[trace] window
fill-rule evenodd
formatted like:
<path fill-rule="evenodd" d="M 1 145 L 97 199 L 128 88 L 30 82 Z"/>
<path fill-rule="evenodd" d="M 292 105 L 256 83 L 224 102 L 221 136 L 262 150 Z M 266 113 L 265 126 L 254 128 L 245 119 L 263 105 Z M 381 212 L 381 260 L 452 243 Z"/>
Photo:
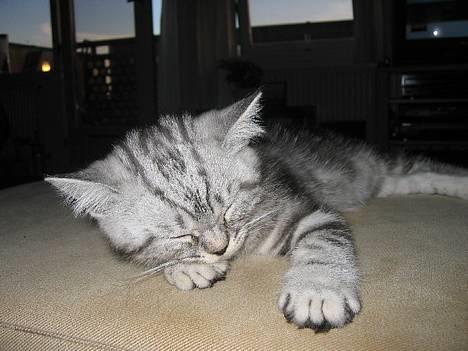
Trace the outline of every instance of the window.
<path fill-rule="evenodd" d="M 125 38 L 134 37 L 135 33 L 134 26 L 133 3 L 125 1 L 105 0 L 75 0 L 75 15 L 76 37 L 77 42 L 88 41 L 94 41 Z"/>
<path fill-rule="evenodd" d="M 353 35 L 352 23 L 353 17 L 352 0 L 296 0 L 292 1 L 272 0 L 249 0 L 250 23 L 252 28 L 253 42 L 260 42 L 285 41 L 304 41 L 321 38 L 327 38 L 348 37 Z"/>
<path fill-rule="evenodd" d="M 74 0 L 77 49 L 78 92 L 80 119 L 83 125 L 95 126 L 116 125 L 124 125 L 136 120 L 137 109 L 136 102 L 136 81 L 134 39 L 135 35 L 134 18 L 134 3 L 123 0 Z"/>
<path fill-rule="evenodd" d="M 49 0 L 26 0 L 22 1 L 10 0 L 1 0 L 0 5 L 0 47 L 2 48 L 0 54 L 0 72 L 17 73 L 27 71 L 40 71 L 47 72 L 52 69 L 52 39 L 50 15 Z"/>
<path fill-rule="evenodd" d="M 258 26 L 284 24 L 307 22 L 321 22 L 353 20 L 352 4 L 352 0 L 295 0 L 291 1 L 277 0 L 250 0 L 250 14 L 252 26 Z"/>

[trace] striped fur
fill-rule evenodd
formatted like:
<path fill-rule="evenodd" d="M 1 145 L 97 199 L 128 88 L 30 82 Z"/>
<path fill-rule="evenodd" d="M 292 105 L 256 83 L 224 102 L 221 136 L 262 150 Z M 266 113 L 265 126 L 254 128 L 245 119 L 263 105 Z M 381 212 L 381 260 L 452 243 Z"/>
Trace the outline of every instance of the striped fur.
<path fill-rule="evenodd" d="M 278 306 L 287 319 L 300 327 L 307 327 L 318 331 L 343 326 L 351 321 L 361 308 L 358 289 L 359 275 L 351 232 L 339 211 L 362 206 L 370 197 L 420 192 L 450 195 L 468 199 L 468 171 L 459 168 L 435 163 L 422 158 L 384 157 L 366 146 L 331 135 L 292 134 L 278 127 L 266 130 L 258 123 L 261 94 L 255 94 L 223 110 L 207 112 L 196 118 L 189 116 L 163 116 L 154 127 L 132 131 L 105 159 L 94 162 L 87 169 L 71 174 L 47 178 L 60 192 L 77 215 L 88 214 L 95 218 L 114 249 L 131 260 L 149 267 L 148 274 L 164 270 L 168 282 L 181 289 L 206 288 L 225 276 L 230 261 L 243 254 L 282 255 L 290 257 L 291 267 L 285 276 Z"/>

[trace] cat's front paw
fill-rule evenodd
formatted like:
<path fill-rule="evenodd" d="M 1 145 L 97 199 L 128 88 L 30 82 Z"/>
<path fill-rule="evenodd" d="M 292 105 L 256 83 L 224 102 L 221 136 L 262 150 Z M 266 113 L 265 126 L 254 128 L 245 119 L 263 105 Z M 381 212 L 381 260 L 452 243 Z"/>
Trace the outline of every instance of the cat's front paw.
<path fill-rule="evenodd" d="M 200 264 L 196 263 L 190 264 L 180 264 L 166 268 L 164 274 L 168 282 L 181 290 L 190 290 L 196 288 L 204 289 L 212 286 L 216 281 L 223 280 L 230 265 L 226 262 L 218 262 L 211 264 Z"/>
<path fill-rule="evenodd" d="M 347 287 L 338 288 L 335 284 L 329 286 L 319 282 L 296 282 L 294 283 L 286 283 L 281 293 L 278 304 L 286 319 L 295 324 L 300 328 L 310 328 L 318 332 L 328 331 L 332 328 L 342 327 L 353 320 L 356 314 L 358 314 L 361 308 L 359 296 L 356 289 Z"/>

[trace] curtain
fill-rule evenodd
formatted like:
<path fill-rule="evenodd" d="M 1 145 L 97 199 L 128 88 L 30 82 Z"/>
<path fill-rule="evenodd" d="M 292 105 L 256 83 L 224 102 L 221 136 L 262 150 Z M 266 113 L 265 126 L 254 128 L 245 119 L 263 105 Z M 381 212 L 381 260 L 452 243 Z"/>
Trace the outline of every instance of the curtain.
<path fill-rule="evenodd" d="M 161 31 L 158 52 L 159 59 L 158 68 L 158 85 L 159 109 L 161 113 L 170 113 L 188 111 L 198 112 L 223 104 L 226 99 L 226 86 L 218 67 L 219 60 L 234 56 L 236 51 L 234 5 L 233 0 L 162 0 Z"/>
<path fill-rule="evenodd" d="M 392 36 L 393 14 L 393 2 L 384 0 L 353 0 L 354 26 L 354 33 L 356 45 L 355 50 L 355 63 L 383 63 L 389 60 L 392 56 Z"/>

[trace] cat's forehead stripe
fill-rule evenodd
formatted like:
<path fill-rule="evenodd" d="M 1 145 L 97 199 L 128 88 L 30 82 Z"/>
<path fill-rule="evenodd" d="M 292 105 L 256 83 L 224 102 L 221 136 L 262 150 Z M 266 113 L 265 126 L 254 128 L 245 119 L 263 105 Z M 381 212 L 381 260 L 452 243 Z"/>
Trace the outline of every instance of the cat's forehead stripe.
<path fill-rule="evenodd" d="M 127 165 L 131 168 L 130 170 L 135 174 L 139 176 L 145 185 L 149 190 L 153 190 L 153 185 L 152 185 L 150 180 L 149 179 L 146 175 L 145 169 L 144 167 L 135 155 L 127 143 L 122 143 L 121 147 L 127 157 L 128 162 Z"/>
<path fill-rule="evenodd" d="M 174 134 L 174 130 L 164 123 L 160 123 L 158 126 L 158 131 L 165 137 L 167 141 L 171 143 L 174 142 L 175 138 L 173 132 Z"/>
<path fill-rule="evenodd" d="M 181 134 L 181 135 L 185 141 L 190 141 L 190 138 L 187 129 L 186 125 L 187 121 L 188 118 L 179 117 L 175 119 L 179 130 Z"/>
<path fill-rule="evenodd" d="M 127 143 L 122 143 L 122 149 L 127 157 L 131 170 L 134 174 L 138 175 L 147 189 L 160 200 L 166 203 L 170 206 L 174 208 L 178 208 L 182 210 L 194 219 L 195 215 L 185 206 L 169 198 L 164 191 L 152 183 L 146 174 L 144 167 L 138 159 Z M 166 167 L 158 167 L 161 175 L 168 181 L 170 181 L 171 177 Z M 189 189 L 185 188 L 185 192 Z M 176 179 L 180 182 L 182 180 Z"/>
<path fill-rule="evenodd" d="M 217 191 L 213 196 L 215 200 L 216 201 L 222 206 L 226 205 L 225 204 L 221 196 Z"/>
<path fill-rule="evenodd" d="M 186 227 L 185 226 L 185 223 L 183 217 L 180 213 L 177 213 L 176 216 L 175 221 L 178 223 L 176 224 L 182 228 Z"/>
<path fill-rule="evenodd" d="M 214 210 L 210 197 L 211 188 L 208 173 L 203 164 L 203 159 L 191 141 L 183 145 L 189 146 L 189 151 L 195 160 L 196 174 L 199 178 L 197 182 L 204 187 L 195 186 L 186 182 L 186 178 L 181 175 L 185 174 L 193 179 L 194 174 L 187 174 L 188 168 L 181 150 L 175 146 L 162 143 L 154 144 L 149 148 L 149 135 L 147 131 L 140 131 L 133 134 L 133 138 L 129 139 L 122 145 L 122 149 L 126 157 L 130 171 L 139 177 L 145 187 L 155 195 L 160 200 L 166 203 L 173 208 L 180 209 L 188 214 L 190 217 L 195 218 L 210 212 L 214 214 Z M 132 144 L 136 144 L 143 150 L 152 151 L 145 153 L 144 157 L 150 156 L 148 160 L 157 167 L 157 174 L 163 178 L 168 186 L 177 182 L 178 194 L 182 202 L 168 196 L 167 192 L 163 190 L 164 186 L 160 187 L 155 184 L 148 175 L 144 160 L 140 160 L 141 154 L 135 154 Z M 188 138 L 188 134 L 183 120 L 177 118 L 179 130 Z M 153 143 L 156 138 L 152 138 Z"/>
<path fill-rule="evenodd" d="M 207 177 L 204 178 L 205 188 L 205 199 L 207 204 L 209 208 L 212 213 L 215 213 L 213 206 L 210 199 L 210 195 L 211 191 L 209 182 L 208 181 Z"/>
<path fill-rule="evenodd" d="M 156 188 L 153 189 L 153 194 L 161 201 L 167 203 L 170 207 L 184 211 L 187 214 L 194 219 L 197 217 L 195 216 L 189 209 L 182 205 L 177 203 L 171 199 L 166 196 L 164 192 L 160 189 Z"/>

